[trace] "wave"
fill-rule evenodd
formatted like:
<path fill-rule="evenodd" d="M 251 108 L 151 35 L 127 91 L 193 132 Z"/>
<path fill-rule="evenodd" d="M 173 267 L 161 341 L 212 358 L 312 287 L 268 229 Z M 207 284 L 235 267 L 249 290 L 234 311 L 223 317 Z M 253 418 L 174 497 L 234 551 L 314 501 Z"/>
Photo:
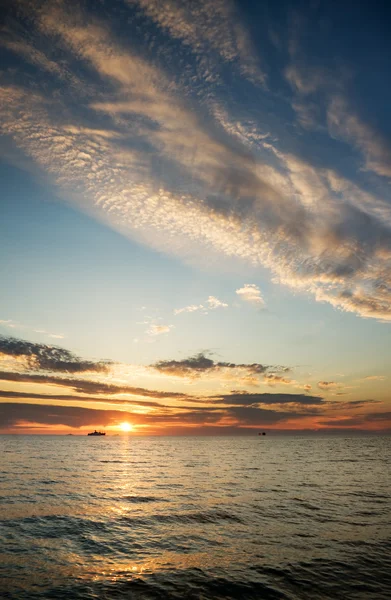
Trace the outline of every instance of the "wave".
<path fill-rule="evenodd" d="M 118 499 L 123 500 L 132 503 L 143 503 L 164 502 L 171 502 L 168 499 L 159 497 L 149 496 L 135 496 L 129 495 L 131 496 L 124 496 Z"/>
<path fill-rule="evenodd" d="M 371 573 L 371 560 L 364 565 L 354 562 L 318 559 L 312 560 L 282 567 L 255 566 L 244 572 L 239 569 L 230 576 L 218 569 L 194 568 L 162 571 L 148 574 L 131 573 L 126 570 L 111 571 L 110 576 L 105 578 L 98 576 L 88 581 L 76 581 L 47 589 L 44 595 L 30 589 L 28 593 L 21 591 L 17 595 L 7 594 L 3 597 L 9 600 L 41 600 L 46 597 L 55 600 L 90 600 L 98 598 L 102 599 L 133 600 L 197 600 L 201 599 L 228 600 L 332 600 L 389 600 L 389 574 L 384 568 L 382 579 Z M 357 574 L 357 568 L 361 568 L 359 578 Z"/>
<path fill-rule="evenodd" d="M 159 600 L 163 599 L 170 600 L 198 600 L 204 598 L 218 600 L 289 600 L 289 596 L 268 584 L 264 582 L 255 580 L 241 581 L 234 578 L 228 578 L 218 573 L 214 575 L 202 569 L 193 568 L 154 574 L 148 576 L 130 575 L 128 571 L 117 571 L 112 574 L 112 579 L 93 582 L 80 583 L 51 588 L 44 597 L 53 600 L 92 600 L 97 598 L 106 599 Z M 12 595 L 6 596 L 7 600 L 42 600 L 43 596 L 30 590 L 27 594 L 21 592 L 17 597 Z"/>
<path fill-rule="evenodd" d="M 158 514 L 150 515 L 146 518 L 128 517 L 129 516 L 122 517 L 122 521 L 132 524 L 145 524 L 153 522 L 160 523 L 186 524 L 193 523 L 205 524 L 210 523 L 217 523 L 224 521 L 243 524 L 244 522 L 240 517 L 230 512 L 219 509 L 217 510 L 203 511 L 184 513 L 178 513 Z"/>

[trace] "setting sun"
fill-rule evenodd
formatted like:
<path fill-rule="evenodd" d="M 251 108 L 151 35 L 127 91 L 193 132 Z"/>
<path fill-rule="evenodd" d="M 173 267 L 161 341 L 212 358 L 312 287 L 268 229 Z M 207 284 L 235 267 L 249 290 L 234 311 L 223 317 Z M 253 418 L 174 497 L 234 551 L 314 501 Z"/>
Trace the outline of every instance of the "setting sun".
<path fill-rule="evenodd" d="M 129 423 L 128 422 L 124 422 L 119 425 L 120 429 L 124 432 L 129 432 L 133 430 L 133 426 Z"/>

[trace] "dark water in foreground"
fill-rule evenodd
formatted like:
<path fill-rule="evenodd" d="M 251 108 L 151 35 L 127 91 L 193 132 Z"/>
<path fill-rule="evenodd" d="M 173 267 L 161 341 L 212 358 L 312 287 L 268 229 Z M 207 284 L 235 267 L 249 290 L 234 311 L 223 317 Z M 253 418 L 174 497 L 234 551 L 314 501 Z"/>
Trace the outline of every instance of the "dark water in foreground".
<path fill-rule="evenodd" d="M 0 436 L 1 466 L 0 495 L 0 597 L 7 599 L 139 599 L 210 599 L 389 599 L 391 595 L 390 492 L 390 437 L 341 438 L 327 437 L 176 438 Z"/>

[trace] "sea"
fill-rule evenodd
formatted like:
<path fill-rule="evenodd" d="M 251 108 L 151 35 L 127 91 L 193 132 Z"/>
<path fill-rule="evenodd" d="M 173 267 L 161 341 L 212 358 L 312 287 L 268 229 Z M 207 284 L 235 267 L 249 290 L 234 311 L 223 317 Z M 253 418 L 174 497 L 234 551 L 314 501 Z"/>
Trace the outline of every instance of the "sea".
<path fill-rule="evenodd" d="M 391 438 L 378 436 L 281 436 L 271 435 L 242 437 L 197 437 L 74 436 L 0 435 L 0 596 L 2 600 L 76 599 L 194 599 L 387 600 L 391 599 L 390 483 Z"/>

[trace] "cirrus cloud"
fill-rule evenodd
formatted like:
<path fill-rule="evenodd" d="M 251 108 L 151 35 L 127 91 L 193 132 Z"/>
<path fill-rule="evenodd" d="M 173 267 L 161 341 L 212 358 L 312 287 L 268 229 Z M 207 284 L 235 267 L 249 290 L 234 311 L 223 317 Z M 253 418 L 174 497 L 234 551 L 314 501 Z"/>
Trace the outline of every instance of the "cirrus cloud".
<path fill-rule="evenodd" d="M 105 20 L 75 6 L 70 12 L 62 1 L 35 3 L 19 0 L 14 20 L 27 19 L 32 30 L 28 40 L 21 38 L 20 29 L 11 18 L 4 50 L 19 57 L 18 70 L 4 70 L 0 91 L 0 133 L 30 159 L 57 187 L 59 193 L 107 224 L 145 244 L 192 261 L 196 257 L 202 263 L 211 253 L 236 258 L 269 269 L 274 281 L 306 293 L 341 310 L 384 321 L 391 321 L 391 213 L 389 189 L 377 181 L 389 176 L 390 147 L 387 139 L 352 111 L 344 96 L 333 87 L 329 70 L 311 70 L 306 80 L 294 65 L 283 72 L 302 97 L 323 93 L 329 131 L 321 140 L 321 149 L 334 142 L 350 166 L 343 175 L 339 159 L 315 160 L 320 148 L 305 160 L 301 146 L 313 141 L 311 137 L 292 140 L 286 132 L 286 107 L 270 117 L 268 110 L 257 109 L 258 121 L 253 120 L 254 107 L 243 100 L 261 89 L 253 85 L 262 78 L 248 33 L 238 21 L 233 3 L 187 3 L 171 0 L 159 3 L 148 0 L 136 0 L 143 15 L 157 24 L 167 37 L 156 39 L 156 56 L 150 43 L 143 54 L 132 37 L 118 34 L 115 8 Z M 175 77 L 168 63 L 177 59 L 171 41 L 180 40 L 191 53 L 186 67 Z M 262 308 L 262 295 L 246 283 L 240 297 Z M 203 64 L 203 73 L 211 76 L 206 86 L 194 86 L 192 64 Z M 246 83 L 246 95 L 229 87 L 233 80 L 226 66 L 234 65 L 239 78 Z M 263 88 L 263 103 L 270 105 L 281 93 Z M 367 180 L 356 164 L 357 148 L 364 156 Z M 262 123 L 270 120 L 272 130 L 266 139 Z M 76 86 L 72 69 L 85 78 Z M 162 68 L 160 58 L 162 51 L 167 55 L 167 68 Z M 45 41 L 49 57 L 37 47 Z M 285 143 L 278 138 L 281 131 L 287 135 Z M 32 62 L 35 77 L 29 76 Z M 63 58 L 55 62 L 56 53 Z"/>

